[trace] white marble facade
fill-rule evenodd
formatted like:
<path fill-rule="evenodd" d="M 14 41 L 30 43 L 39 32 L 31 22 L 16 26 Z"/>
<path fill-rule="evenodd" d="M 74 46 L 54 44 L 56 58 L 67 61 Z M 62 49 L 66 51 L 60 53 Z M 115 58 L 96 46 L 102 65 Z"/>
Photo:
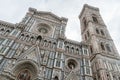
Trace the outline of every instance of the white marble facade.
<path fill-rule="evenodd" d="M 29 8 L 29 10 L 26 14 L 25 16 L 20 23 L 13 24 L 8 22 L 0 21 L 0 80 L 120 80 L 120 60 L 118 53 L 111 37 L 104 22 L 101 17 L 98 8 L 90 6 L 86 4 L 85 4 L 79 16 L 80 21 L 81 23 L 81 27 L 82 41 L 80 42 L 74 41 L 66 38 L 65 33 L 66 26 L 68 19 L 63 17 L 59 17 L 54 14 L 50 12 L 37 11 L 37 10 L 33 8 Z"/>

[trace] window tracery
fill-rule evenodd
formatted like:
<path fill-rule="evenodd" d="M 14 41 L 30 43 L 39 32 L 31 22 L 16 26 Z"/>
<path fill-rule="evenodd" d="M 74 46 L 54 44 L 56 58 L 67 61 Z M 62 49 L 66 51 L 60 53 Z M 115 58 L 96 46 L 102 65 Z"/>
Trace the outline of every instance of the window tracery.
<path fill-rule="evenodd" d="M 94 16 L 92 16 L 93 21 L 97 23 L 98 23 L 98 21 L 96 17 Z"/>
<path fill-rule="evenodd" d="M 105 50 L 105 48 L 102 42 L 101 42 L 100 46 L 101 44 L 101 49 L 104 50 Z"/>

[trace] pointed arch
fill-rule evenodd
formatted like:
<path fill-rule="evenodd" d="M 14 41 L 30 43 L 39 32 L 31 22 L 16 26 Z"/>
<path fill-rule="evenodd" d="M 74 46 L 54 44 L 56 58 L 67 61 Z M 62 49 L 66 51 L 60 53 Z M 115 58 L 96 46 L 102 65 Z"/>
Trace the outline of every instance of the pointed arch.
<path fill-rule="evenodd" d="M 96 14 L 92 14 L 92 18 L 93 22 L 98 23 L 98 20 Z"/>
<path fill-rule="evenodd" d="M 39 34 L 39 36 L 37 36 L 37 40 L 40 40 L 41 42 L 42 38 Z"/>
<path fill-rule="evenodd" d="M 105 50 L 105 47 L 102 41 L 100 44 L 102 50 Z"/>
<path fill-rule="evenodd" d="M 99 34 L 99 31 L 96 27 L 96 33 Z"/>
<path fill-rule="evenodd" d="M 58 76 L 56 76 L 55 75 L 54 80 L 59 80 Z"/>
<path fill-rule="evenodd" d="M 108 52 L 111 52 L 112 51 L 110 45 L 108 44 L 106 44 L 106 48 Z"/>
<path fill-rule="evenodd" d="M 103 36 L 105 35 L 104 31 L 101 29 L 100 31 Z"/>
<path fill-rule="evenodd" d="M 83 30 L 85 30 L 87 26 L 87 22 L 85 18 L 85 17 L 82 19 L 83 23 Z"/>

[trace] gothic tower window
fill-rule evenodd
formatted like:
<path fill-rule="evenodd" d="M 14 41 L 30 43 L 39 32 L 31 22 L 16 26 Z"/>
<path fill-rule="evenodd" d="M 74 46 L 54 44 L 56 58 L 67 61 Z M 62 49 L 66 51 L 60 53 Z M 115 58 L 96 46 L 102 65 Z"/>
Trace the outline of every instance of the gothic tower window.
<path fill-rule="evenodd" d="M 91 45 L 90 48 L 91 53 L 93 53 L 93 49 Z"/>
<path fill-rule="evenodd" d="M 99 31 L 96 27 L 96 33 L 99 34 Z"/>
<path fill-rule="evenodd" d="M 111 49 L 109 44 L 106 44 L 106 47 L 107 51 L 111 52 Z"/>
<path fill-rule="evenodd" d="M 83 23 L 84 29 L 82 30 L 85 30 L 87 26 L 87 22 L 85 18 L 83 18 Z"/>
<path fill-rule="evenodd" d="M 101 30 L 101 34 L 104 35 L 105 35 L 103 30 Z"/>
<path fill-rule="evenodd" d="M 104 50 L 105 50 L 104 44 L 101 42 L 100 46 L 101 44 L 101 49 Z"/>
<path fill-rule="evenodd" d="M 90 36 L 89 31 L 87 31 L 88 38 Z"/>
<path fill-rule="evenodd" d="M 87 25 L 86 20 L 84 20 L 84 27 L 88 26 Z"/>
<path fill-rule="evenodd" d="M 66 51 L 69 52 L 69 46 L 66 46 Z"/>
<path fill-rule="evenodd" d="M 87 36 L 85 34 L 85 40 L 87 40 Z"/>
<path fill-rule="evenodd" d="M 96 23 L 98 23 L 98 21 L 96 17 L 94 16 L 92 16 L 93 21 Z"/>

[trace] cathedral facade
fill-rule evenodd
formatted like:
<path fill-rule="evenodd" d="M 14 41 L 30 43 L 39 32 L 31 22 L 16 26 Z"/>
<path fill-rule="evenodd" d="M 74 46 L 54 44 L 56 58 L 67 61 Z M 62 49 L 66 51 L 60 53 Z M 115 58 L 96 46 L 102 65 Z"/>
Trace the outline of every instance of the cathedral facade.
<path fill-rule="evenodd" d="M 37 10 L 33 8 L 29 8 L 29 10 L 26 14 L 26 15 L 22 20 L 21 22 L 14 24 L 2 21 L 0 21 L 0 80 L 120 80 L 120 59 L 119 54 L 110 35 L 106 25 L 105 24 L 99 12 L 99 9 L 85 4 L 79 16 L 80 21 L 81 25 L 81 29 L 82 41 L 80 42 L 74 41 L 66 38 L 65 34 L 66 26 L 68 19 L 63 17 L 59 17 L 54 14 L 50 12 L 37 11 Z"/>

